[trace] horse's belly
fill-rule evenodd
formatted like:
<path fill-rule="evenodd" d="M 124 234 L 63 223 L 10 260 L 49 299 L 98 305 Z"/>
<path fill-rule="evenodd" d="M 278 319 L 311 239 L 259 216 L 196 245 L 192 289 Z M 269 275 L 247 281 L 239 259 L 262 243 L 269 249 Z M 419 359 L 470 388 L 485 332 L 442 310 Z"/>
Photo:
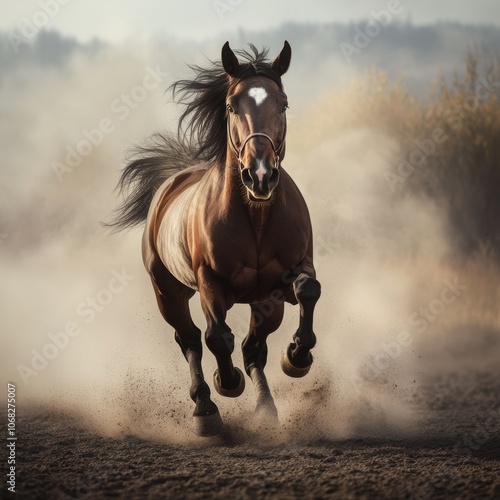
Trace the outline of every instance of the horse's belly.
<path fill-rule="evenodd" d="M 172 202 L 168 208 L 162 220 L 158 231 L 157 240 L 157 251 L 163 263 L 170 273 L 179 281 L 190 288 L 196 290 L 198 289 L 195 277 L 193 272 L 191 258 L 187 246 L 185 234 L 186 224 L 186 219 L 189 214 L 189 208 L 192 202 L 197 185 L 196 184 L 191 186 L 177 196 Z"/>

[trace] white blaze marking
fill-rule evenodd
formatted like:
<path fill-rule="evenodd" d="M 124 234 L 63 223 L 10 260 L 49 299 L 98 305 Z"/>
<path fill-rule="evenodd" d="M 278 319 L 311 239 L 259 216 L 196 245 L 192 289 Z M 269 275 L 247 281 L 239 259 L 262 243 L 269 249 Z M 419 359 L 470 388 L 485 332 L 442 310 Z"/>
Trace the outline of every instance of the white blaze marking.
<path fill-rule="evenodd" d="M 266 99 L 268 94 L 267 93 L 265 89 L 261 87 L 254 87 L 249 90 L 248 95 L 253 98 L 254 98 L 257 105 L 258 106 Z"/>
<path fill-rule="evenodd" d="M 255 173 L 256 173 L 257 176 L 259 180 L 259 185 L 261 189 L 262 187 L 262 183 L 264 175 L 267 173 L 267 169 L 265 168 L 262 160 L 258 160 L 259 162 L 259 166 Z"/>

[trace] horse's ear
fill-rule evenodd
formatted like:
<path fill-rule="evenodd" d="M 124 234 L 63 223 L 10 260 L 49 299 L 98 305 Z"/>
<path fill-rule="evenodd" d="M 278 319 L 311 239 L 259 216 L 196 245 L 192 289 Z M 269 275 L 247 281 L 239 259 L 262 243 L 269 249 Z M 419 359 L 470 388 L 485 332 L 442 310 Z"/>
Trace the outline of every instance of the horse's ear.
<path fill-rule="evenodd" d="M 286 73 L 289 67 L 291 59 L 291 47 L 289 43 L 285 40 L 284 46 L 280 53 L 276 58 L 272 64 L 272 69 L 280 76 Z"/>
<path fill-rule="evenodd" d="M 239 62 L 236 56 L 230 47 L 228 40 L 223 46 L 221 56 L 223 67 L 227 74 L 231 76 L 235 76 L 239 66 Z"/>

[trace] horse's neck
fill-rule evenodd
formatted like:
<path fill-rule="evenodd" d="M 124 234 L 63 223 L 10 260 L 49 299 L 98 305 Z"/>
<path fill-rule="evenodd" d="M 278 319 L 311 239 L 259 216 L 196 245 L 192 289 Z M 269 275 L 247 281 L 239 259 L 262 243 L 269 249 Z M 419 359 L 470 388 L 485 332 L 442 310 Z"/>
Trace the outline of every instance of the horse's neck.
<path fill-rule="evenodd" d="M 257 238 L 259 240 L 268 219 L 270 212 L 274 203 L 258 203 L 251 202 L 246 198 L 247 194 L 241 180 L 237 166 L 233 165 L 232 166 L 226 165 L 224 172 L 223 192 L 221 198 L 222 203 L 226 205 L 226 213 L 230 218 L 231 214 L 242 213 L 238 210 L 234 210 L 237 207 L 241 208 L 248 216 Z"/>
<path fill-rule="evenodd" d="M 254 229 L 258 244 L 260 244 L 261 237 L 263 233 L 264 228 L 268 219 L 271 206 L 271 203 L 266 203 L 259 206 L 254 203 L 252 204 L 247 204 L 247 209 L 253 229 Z"/>

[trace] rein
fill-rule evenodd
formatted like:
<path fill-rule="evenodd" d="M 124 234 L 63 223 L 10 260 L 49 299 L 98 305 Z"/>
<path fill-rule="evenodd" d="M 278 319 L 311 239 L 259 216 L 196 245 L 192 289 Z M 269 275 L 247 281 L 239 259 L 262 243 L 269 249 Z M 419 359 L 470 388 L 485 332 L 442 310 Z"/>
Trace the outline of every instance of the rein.
<path fill-rule="evenodd" d="M 230 127 L 230 121 L 228 116 L 227 121 L 227 135 L 229 140 L 229 144 L 233 152 L 236 156 L 239 164 L 239 169 L 242 170 L 245 168 L 241 158 L 244 148 L 250 139 L 257 137 L 264 137 L 269 140 L 272 146 L 275 157 L 275 164 L 273 168 L 279 169 L 280 165 L 280 155 L 285 145 L 286 139 L 287 126 L 285 120 L 285 129 L 282 141 L 277 148 L 274 143 L 274 142 L 270 136 L 262 132 L 257 132 L 249 134 L 242 143 L 240 148 L 238 149 L 235 144 L 231 134 Z"/>

